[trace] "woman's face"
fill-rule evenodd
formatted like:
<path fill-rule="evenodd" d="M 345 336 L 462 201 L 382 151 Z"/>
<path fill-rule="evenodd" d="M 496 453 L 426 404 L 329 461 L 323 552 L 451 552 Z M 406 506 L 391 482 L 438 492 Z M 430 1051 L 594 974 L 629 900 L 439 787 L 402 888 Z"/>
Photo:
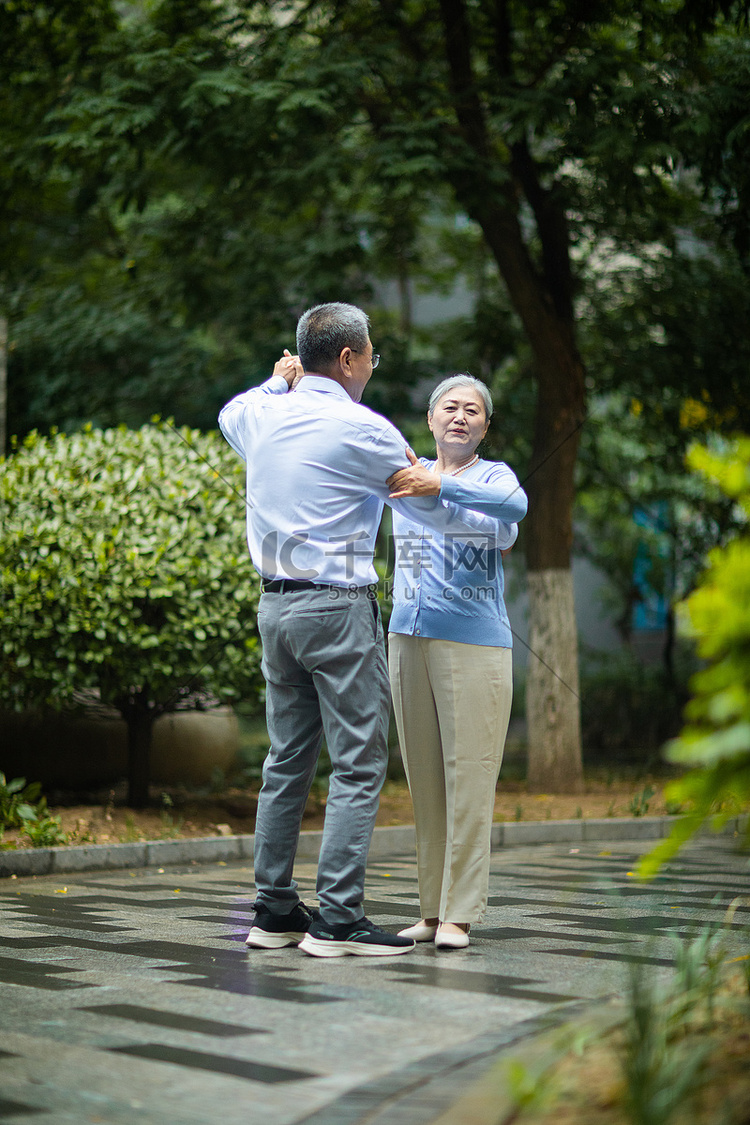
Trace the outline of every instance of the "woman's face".
<path fill-rule="evenodd" d="M 434 436 L 438 447 L 454 453 L 462 453 L 468 456 L 472 455 L 487 430 L 490 421 L 486 417 L 484 403 L 480 394 L 475 388 L 458 385 L 448 390 L 438 401 L 432 415 L 428 415 L 428 425 Z"/>

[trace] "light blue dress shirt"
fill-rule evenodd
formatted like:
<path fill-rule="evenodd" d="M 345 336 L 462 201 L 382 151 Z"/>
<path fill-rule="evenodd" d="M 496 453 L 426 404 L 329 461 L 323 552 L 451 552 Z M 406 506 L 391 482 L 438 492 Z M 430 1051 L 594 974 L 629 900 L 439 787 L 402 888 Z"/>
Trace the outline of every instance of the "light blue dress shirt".
<path fill-rule="evenodd" d="M 344 388 L 331 379 L 312 374 L 305 375 L 291 394 L 283 376 L 274 376 L 260 386 L 238 395 L 221 410 L 218 423 L 227 441 L 246 462 L 247 539 L 252 561 L 263 578 L 307 580 L 337 586 L 364 586 L 378 581 L 372 555 L 385 501 L 414 524 L 458 536 L 481 535 L 495 543 L 507 539 L 507 527 L 489 509 L 485 515 L 435 497 L 406 500 L 389 500 L 386 479 L 408 464 L 405 438 L 386 419 L 351 399 Z"/>
<path fill-rule="evenodd" d="M 389 632 L 489 646 L 512 647 L 512 635 L 504 600 L 504 581 L 501 552 L 516 542 L 518 521 L 527 513 L 527 498 L 512 470 L 506 464 L 481 460 L 456 477 L 442 475 L 440 497 L 499 518 L 504 532 L 490 538 L 479 532 L 469 539 L 432 531 L 400 513 L 393 516 L 395 559 L 393 610 L 389 625 Z M 435 463 L 422 459 L 422 463 L 431 469 Z"/>

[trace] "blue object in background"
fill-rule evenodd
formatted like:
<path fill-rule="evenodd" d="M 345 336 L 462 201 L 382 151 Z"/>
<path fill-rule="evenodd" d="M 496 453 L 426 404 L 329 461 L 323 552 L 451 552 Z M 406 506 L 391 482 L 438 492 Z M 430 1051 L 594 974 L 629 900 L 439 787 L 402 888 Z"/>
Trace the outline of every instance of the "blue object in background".
<path fill-rule="evenodd" d="M 663 592 L 655 590 L 650 584 L 651 566 L 651 557 L 645 544 L 641 542 L 638 546 L 633 571 L 634 583 L 642 599 L 634 606 L 632 623 L 634 631 L 661 631 L 667 627 L 669 603 Z M 660 503 L 647 510 L 639 508 L 634 511 L 634 520 L 637 525 L 658 533 L 667 530 L 667 503 Z M 664 540 L 658 552 L 662 558 L 667 558 L 667 544 Z"/>

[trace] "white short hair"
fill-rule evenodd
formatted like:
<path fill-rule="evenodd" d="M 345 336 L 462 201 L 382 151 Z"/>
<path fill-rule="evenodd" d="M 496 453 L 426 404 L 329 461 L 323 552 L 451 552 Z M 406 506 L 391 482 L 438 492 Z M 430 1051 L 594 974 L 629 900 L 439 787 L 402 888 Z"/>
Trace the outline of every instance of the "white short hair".
<path fill-rule="evenodd" d="M 430 396 L 428 407 L 428 412 L 431 417 L 440 399 L 453 388 L 459 386 L 466 386 L 475 389 L 481 396 L 485 410 L 485 415 L 488 420 L 492 415 L 494 407 L 489 389 L 482 381 L 468 374 L 462 373 L 448 377 L 439 383 Z"/>

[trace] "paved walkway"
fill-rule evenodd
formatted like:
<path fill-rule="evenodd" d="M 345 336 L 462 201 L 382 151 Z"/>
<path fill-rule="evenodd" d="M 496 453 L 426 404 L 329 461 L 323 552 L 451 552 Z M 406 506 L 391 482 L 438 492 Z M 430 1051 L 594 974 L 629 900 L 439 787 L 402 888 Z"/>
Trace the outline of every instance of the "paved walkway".
<path fill-rule="evenodd" d="M 0 1119 L 3 1123 L 143 1125 L 420 1125 L 479 1120 L 466 1112 L 466 1098 L 499 1054 L 525 1055 L 541 1031 L 591 1011 L 625 989 L 629 962 L 641 961 L 667 975 L 672 957 L 671 934 L 693 934 L 708 920 L 718 921 L 735 895 L 750 894 L 750 869 L 728 839 L 706 838 L 683 853 L 654 884 L 641 885 L 628 873 L 651 842 L 563 843 L 514 848 L 493 854 L 489 912 L 469 951 L 439 954 L 428 944 L 400 958 L 313 960 L 294 948 L 277 951 L 245 950 L 252 868 L 243 863 L 6 879 L 0 885 Z M 395 929 L 419 916 L 415 863 L 410 855 L 370 863 L 366 913 L 379 924 Z M 308 902 L 313 901 L 314 863 L 301 863 L 297 875 Z M 747 904 L 733 918 L 738 932 L 750 919 Z"/>

